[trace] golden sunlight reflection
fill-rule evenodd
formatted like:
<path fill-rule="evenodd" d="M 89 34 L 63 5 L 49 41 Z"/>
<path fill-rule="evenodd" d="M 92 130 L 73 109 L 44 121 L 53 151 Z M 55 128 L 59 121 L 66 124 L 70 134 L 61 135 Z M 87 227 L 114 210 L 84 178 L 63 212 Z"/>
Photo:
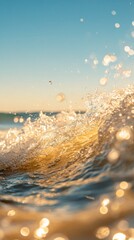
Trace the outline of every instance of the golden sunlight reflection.
<path fill-rule="evenodd" d="M 48 228 L 47 227 L 45 228 L 39 228 L 35 230 L 34 237 L 37 239 L 41 239 L 45 237 L 46 237 L 46 235 L 48 232 Z"/>
<path fill-rule="evenodd" d="M 119 188 L 116 192 L 117 199 L 118 198 L 120 198 L 124 196 L 124 190 L 120 189 Z"/>
<path fill-rule="evenodd" d="M 108 161 L 113 163 L 117 161 L 119 157 L 120 154 L 118 153 L 120 152 L 115 149 L 112 149 L 109 153 L 107 157 L 108 159 Z"/>
<path fill-rule="evenodd" d="M 122 73 L 123 77 L 127 78 L 131 77 L 131 75 L 132 71 L 129 69 L 125 70 L 123 70 Z"/>
<path fill-rule="evenodd" d="M 104 199 L 101 204 L 103 205 L 101 206 L 106 206 L 110 203 L 110 199 L 108 198 L 104 198 Z"/>
<path fill-rule="evenodd" d="M 7 216 L 14 216 L 16 214 L 15 210 L 11 209 L 13 210 L 9 210 L 7 214 Z"/>
<path fill-rule="evenodd" d="M 131 129 L 127 127 L 123 127 L 123 128 L 119 130 L 116 134 L 116 135 L 117 140 L 123 141 L 124 140 L 129 140 L 131 136 Z"/>
<path fill-rule="evenodd" d="M 64 236 L 60 237 L 57 237 L 52 240 L 70 240 L 66 237 L 62 237 Z"/>
<path fill-rule="evenodd" d="M 56 97 L 56 100 L 59 102 L 63 102 L 65 100 L 65 96 L 64 93 L 58 93 Z"/>
<path fill-rule="evenodd" d="M 114 55 L 105 55 L 103 59 L 102 64 L 105 66 L 109 66 L 109 64 L 115 62 L 117 59 L 118 58 Z"/>
<path fill-rule="evenodd" d="M 21 235 L 25 237 L 29 235 L 30 233 L 30 231 L 28 227 L 22 227 L 20 231 Z"/>
<path fill-rule="evenodd" d="M 14 118 L 14 123 L 18 123 L 19 122 L 19 118 L 17 117 Z"/>
<path fill-rule="evenodd" d="M 100 209 L 100 213 L 104 215 L 108 213 L 108 208 L 105 206 L 101 206 Z"/>
<path fill-rule="evenodd" d="M 115 234 L 114 233 L 113 240 L 125 240 L 126 239 L 126 235 L 120 232 L 119 232 Z"/>
<path fill-rule="evenodd" d="M 49 220 L 50 219 L 44 218 L 40 221 L 40 227 L 43 228 L 48 227 L 49 223 L 50 223 Z"/>
<path fill-rule="evenodd" d="M 0 240 L 134 240 L 134 121 L 134 14 L 134 0 L 112 1 L 25 1 L 7 1 L 0 1 L 0 27 L 2 48 L 0 52 L 1 68 L 0 74 L 1 78 L 0 142 Z"/>
<path fill-rule="evenodd" d="M 21 123 L 25 122 L 24 121 L 23 117 L 20 117 L 19 122 Z"/>
<path fill-rule="evenodd" d="M 103 226 L 105 227 L 102 227 L 98 228 L 97 232 L 96 233 L 96 237 L 99 239 L 103 239 L 109 236 L 110 232 L 110 231 L 109 227 Z"/>
<path fill-rule="evenodd" d="M 132 49 L 130 49 L 129 54 L 131 56 L 133 56 L 134 54 L 134 50 Z"/>
<path fill-rule="evenodd" d="M 110 199 L 108 198 L 104 198 L 101 203 L 101 206 L 99 210 L 102 215 L 104 215 L 108 213 L 108 207 L 107 207 L 110 203 Z"/>
<path fill-rule="evenodd" d="M 108 78 L 104 77 L 100 79 L 100 85 L 104 86 L 104 84 L 105 86 L 108 80 Z"/>
<path fill-rule="evenodd" d="M 124 181 L 123 180 L 120 184 L 120 188 L 124 190 L 126 190 L 129 186 L 128 182 Z"/>
<path fill-rule="evenodd" d="M 34 236 L 36 239 L 40 239 L 45 238 L 47 234 L 49 231 L 48 227 L 50 223 L 49 219 L 47 218 L 42 218 L 39 223 L 39 228 L 36 229 L 34 235 Z"/>
<path fill-rule="evenodd" d="M 23 123 L 24 122 L 24 118 L 22 117 L 16 117 L 18 116 L 14 117 L 13 121 L 15 122 L 13 123 L 19 123 L 17 122 Z"/>
<path fill-rule="evenodd" d="M 130 55 L 130 56 L 134 55 L 134 50 L 128 46 L 125 46 L 124 49 L 124 51 Z"/>

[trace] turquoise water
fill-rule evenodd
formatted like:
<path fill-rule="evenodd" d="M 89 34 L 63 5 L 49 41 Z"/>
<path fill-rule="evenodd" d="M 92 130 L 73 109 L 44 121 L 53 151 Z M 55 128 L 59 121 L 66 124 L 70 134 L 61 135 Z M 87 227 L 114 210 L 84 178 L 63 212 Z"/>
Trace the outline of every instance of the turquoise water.
<path fill-rule="evenodd" d="M 134 177 L 134 95 L 133 86 L 124 90 L 113 92 L 109 94 L 104 93 L 97 96 L 91 96 L 88 100 L 88 110 L 84 113 L 67 112 L 55 113 L 34 113 L 0 114 L 0 128 L 1 132 L 0 139 L 0 206 L 1 214 L 0 219 L 1 223 L 0 234 L 1 239 L 48 239 L 59 240 L 116 239 L 134 239 L 134 206 L 133 202 L 134 196 L 133 189 Z"/>

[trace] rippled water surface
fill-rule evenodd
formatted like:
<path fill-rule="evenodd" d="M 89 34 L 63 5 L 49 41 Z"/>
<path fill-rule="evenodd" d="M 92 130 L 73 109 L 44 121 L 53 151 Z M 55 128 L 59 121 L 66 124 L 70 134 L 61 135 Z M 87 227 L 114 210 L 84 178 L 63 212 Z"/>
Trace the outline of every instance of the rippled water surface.
<path fill-rule="evenodd" d="M 123 240 L 127 239 L 131 240 L 134 239 L 134 205 L 133 201 L 134 197 L 133 189 L 134 177 L 134 88 L 131 86 L 123 90 L 116 90 L 109 94 L 103 93 L 97 93 L 88 97 L 87 111 L 85 113 L 65 112 L 47 115 L 42 113 L 31 115 L 27 120 L 27 116 L 23 113 L 19 115 L 3 114 L 0 115 L 1 122 L 0 126 L 1 130 L 0 135 L 0 200 L 0 220 L 1 224 L 0 229 L 0 239 L 6 240 L 28 239 L 71 240 L 104 239 Z"/>

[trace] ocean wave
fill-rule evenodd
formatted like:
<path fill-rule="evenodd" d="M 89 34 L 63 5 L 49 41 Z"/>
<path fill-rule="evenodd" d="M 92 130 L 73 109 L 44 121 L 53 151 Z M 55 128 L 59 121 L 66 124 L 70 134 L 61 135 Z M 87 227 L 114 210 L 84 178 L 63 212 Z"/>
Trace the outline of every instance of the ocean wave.
<path fill-rule="evenodd" d="M 74 112 L 63 112 L 51 117 L 41 113 L 38 119 L 32 122 L 29 117 L 21 129 L 14 128 L 9 130 L 4 136 L 1 136 L 0 147 L 0 170 L 10 168 L 11 170 L 18 169 L 25 169 L 32 170 L 36 169 L 45 170 L 54 164 L 54 167 L 59 166 L 69 165 L 69 163 L 74 161 L 81 162 L 81 160 L 86 159 L 97 153 L 98 149 L 103 147 L 108 138 L 110 142 L 116 135 L 116 132 L 127 125 L 126 131 L 127 133 L 127 129 L 131 136 L 130 138 L 132 142 L 133 128 L 133 97 L 134 99 L 133 87 L 131 86 L 126 89 L 115 91 L 110 94 L 103 93 L 99 94 L 98 93 L 93 96 L 88 96 L 88 108 L 85 114 L 77 114 Z"/>
<path fill-rule="evenodd" d="M 28 118 L 21 129 L 17 128 L 12 128 L 8 131 L 4 132 L 0 135 L 0 178 L 1 182 L 0 191 L 0 200 L 1 222 L 0 237 L 5 240 L 22 239 L 27 239 L 70 240 L 121 239 L 133 239 L 134 235 L 133 225 L 134 217 L 133 196 L 134 156 L 134 88 L 131 86 L 125 89 L 113 91 L 112 93 L 97 93 L 87 96 L 86 101 L 87 111 L 81 115 L 74 112 L 62 112 L 52 116 L 41 113 L 39 117 L 34 121 Z"/>

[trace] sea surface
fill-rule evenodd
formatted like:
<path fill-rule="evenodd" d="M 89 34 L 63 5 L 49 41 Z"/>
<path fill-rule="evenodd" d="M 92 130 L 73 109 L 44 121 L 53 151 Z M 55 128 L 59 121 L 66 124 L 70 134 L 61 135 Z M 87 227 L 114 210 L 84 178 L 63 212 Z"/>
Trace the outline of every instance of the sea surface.
<path fill-rule="evenodd" d="M 89 95 L 86 100 L 86 112 L 76 112 L 72 111 L 68 112 L 44 113 L 0 113 L 0 239 L 5 240 L 19 240 L 23 239 L 30 240 L 42 239 L 51 240 L 92 240 L 96 239 L 129 240 L 134 240 L 134 86 L 130 86 L 124 89 L 115 90 L 110 93 L 98 92 Z"/>

